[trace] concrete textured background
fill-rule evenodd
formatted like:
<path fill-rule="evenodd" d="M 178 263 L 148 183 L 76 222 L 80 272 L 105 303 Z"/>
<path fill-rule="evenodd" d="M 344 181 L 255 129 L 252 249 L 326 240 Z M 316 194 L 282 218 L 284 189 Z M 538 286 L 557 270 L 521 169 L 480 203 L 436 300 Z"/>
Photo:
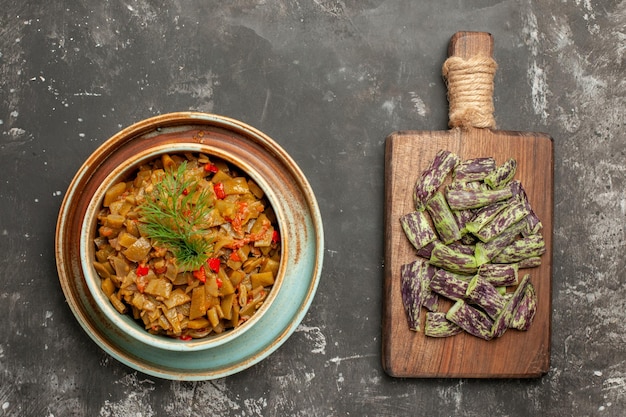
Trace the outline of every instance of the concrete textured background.
<path fill-rule="evenodd" d="M 428 1 L 396 0 L 239 0 L 230 2 L 189 0 L 90 0 L 17 2 L 0 0 L 0 318 L 0 416 L 395 416 L 408 415 L 475 416 L 620 416 L 626 414 L 626 184 L 625 125 L 626 3 L 622 0 L 450 0 Z M 322 282 L 307 316 L 289 340 L 266 360 L 234 376 L 208 382 L 173 382 L 147 376 L 124 366 L 100 350 L 80 328 L 66 303 L 58 281 L 54 256 L 54 230 L 59 207 L 71 179 L 88 154 L 116 131 L 151 115 L 189 109 L 224 114 L 255 126 L 279 142 L 300 165 L 316 193 L 325 223 L 326 249 Z M 555 192 L 552 355 L 550 372 L 542 378 L 525 380 L 390 379 L 380 364 L 382 283 L 384 139 L 396 129 L 443 130 L 447 125 L 447 104 L 440 72 L 450 37 L 458 30 L 490 31 L 494 36 L 497 70 L 495 98 L 497 124 L 502 129 L 547 132 L 555 139 Z"/>

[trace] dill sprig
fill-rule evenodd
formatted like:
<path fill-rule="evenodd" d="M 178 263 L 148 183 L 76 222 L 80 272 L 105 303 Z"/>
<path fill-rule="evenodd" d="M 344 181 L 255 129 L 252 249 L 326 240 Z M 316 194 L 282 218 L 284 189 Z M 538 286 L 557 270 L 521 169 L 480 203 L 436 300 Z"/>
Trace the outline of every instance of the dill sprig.
<path fill-rule="evenodd" d="M 187 163 L 183 161 L 176 170 L 166 169 L 162 180 L 154 185 L 153 191 L 146 195 L 145 202 L 141 205 L 142 227 L 148 237 L 170 250 L 175 257 L 179 267 L 188 270 L 197 270 L 208 260 L 212 244 L 207 238 L 208 229 L 205 222 L 212 208 L 210 204 L 210 195 L 207 189 L 199 187 L 196 180 L 185 175 Z"/>

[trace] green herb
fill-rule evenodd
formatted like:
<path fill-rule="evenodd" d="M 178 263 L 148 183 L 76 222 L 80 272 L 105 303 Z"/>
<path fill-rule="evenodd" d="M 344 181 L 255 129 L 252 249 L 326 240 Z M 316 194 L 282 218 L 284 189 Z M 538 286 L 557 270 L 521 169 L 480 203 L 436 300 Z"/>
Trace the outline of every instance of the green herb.
<path fill-rule="evenodd" d="M 154 185 L 154 189 L 152 193 L 146 195 L 146 199 L 140 208 L 142 216 L 142 229 L 148 237 L 171 251 L 177 260 L 179 268 L 187 270 L 197 270 L 209 259 L 212 244 L 208 237 L 209 229 L 205 221 L 213 208 L 210 204 L 210 192 L 205 188 L 200 187 L 196 179 L 185 176 L 187 164 L 183 161 L 177 169 L 166 170 L 162 180 Z"/>

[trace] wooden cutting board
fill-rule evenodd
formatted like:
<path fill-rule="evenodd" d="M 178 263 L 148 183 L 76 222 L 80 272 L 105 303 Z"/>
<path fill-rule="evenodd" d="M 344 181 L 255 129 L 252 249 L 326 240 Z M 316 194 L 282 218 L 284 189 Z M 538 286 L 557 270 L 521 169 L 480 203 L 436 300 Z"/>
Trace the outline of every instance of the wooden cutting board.
<path fill-rule="evenodd" d="M 550 356 L 553 193 L 553 141 L 549 136 L 541 133 L 514 132 L 464 126 L 445 131 L 411 131 L 395 132 L 387 137 L 385 155 L 385 245 L 382 359 L 384 369 L 390 376 L 431 378 L 452 377 L 483 378 L 517 378 L 541 376 L 549 370 Z M 455 153 L 462 159 L 492 156 L 499 165 L 509 158 L 516 158 L 518 166 L 515 178 L 520 180 L 527 193 L 530 203 L 543 224 L 542 234 L 547 248 L 540 267 L 520 270 L 520 277 L 529 272 L 538 297 L 537 313 L 530 328 L 525 332 L 509 329 L 502 337 L 488 341 L 466 334 L 445 338 L 430 338 L 409 329 L 401 298 L 400 281 L 400 266 L 416 259 L 415 250 L 404 236 L 399 217 L 414 210 L 413 189 L 420 174 L 430 163 L 439 149 L 445 149 Z M 491 56 L 493 52 L 493 40 L 490 34 L 479 32 L 459 32 L 450 40 L 449 55 L 468 59 L 477 55 Z"/>

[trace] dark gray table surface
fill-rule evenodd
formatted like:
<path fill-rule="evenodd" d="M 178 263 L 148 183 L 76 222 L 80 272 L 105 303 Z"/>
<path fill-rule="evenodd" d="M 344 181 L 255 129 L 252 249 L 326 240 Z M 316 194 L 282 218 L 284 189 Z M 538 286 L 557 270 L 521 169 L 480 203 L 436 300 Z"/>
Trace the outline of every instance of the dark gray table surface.
<path fill-rule="evenodd" d="M 625 76 L 626 53 L 626 5 L 622 0 L 469 1 L 357 0 L 228 1 L 96 0 L 18 2 L 1 0 L 0 7 L 0 289 L 0 416 L 415 416 L 618 416 L 626 414 L 626 234 Z M 291 338 L 266 360 L 236 375 L 212 381 L 174 382 L 144 375 L 108 356 L 86 335 L 70 311 L 59 284 L 54 255 L 54 236 L 58 210 L 70 181 L 86 157 L 117 130 L 149 116 L 186 109 L 236 117 L 268 134 L 287 150 L 303 170 L 316 194 L 325 225 L 325 260 L 320 287 L 308 313 Z M 555 140 L 554 254 L 551 368 L 545 377 L 525 380 L 393 379 L 381 368 L 381 333 L 383 262 L 384 145 L 386 136 L 396 130 L 446 130 L 447 104 L 441 70 L 450 37 L 458 30 L 488 31 L 494 35 L 497 70 L 495 99 L 498 128 L 549 133 Z"/>

